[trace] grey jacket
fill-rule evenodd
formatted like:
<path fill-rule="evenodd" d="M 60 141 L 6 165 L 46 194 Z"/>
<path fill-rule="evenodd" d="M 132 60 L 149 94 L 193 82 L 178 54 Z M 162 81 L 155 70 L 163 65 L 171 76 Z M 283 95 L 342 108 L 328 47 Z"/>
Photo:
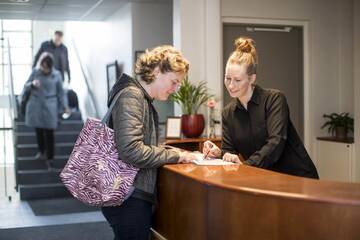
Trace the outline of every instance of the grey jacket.
<path fill-rule="evenodd" d="M 140 168 L 135 180 L 134 185 L 135 189 L 134 196 L 146 200 L 153 201 L 155 191 L 157 175 L 157 168 L 168 163 L 177 163 L 180 155 L 175 151 L 157 147 L 157 113 L 152 104 L 152 99 L 137 81 L 124 74 L 123 74 L 112 89 L 108 103 L 110 104 L 115 95 L 120 91 L 122 91 L 112 112 L 112 123 L 110 123 L 115 132 L 115 140 L 119 156 L 121 160 L 134 166 Z"/>
<path fill-rule="evenodd" d="M 25 119 L 25 124 L 28 126 L 38 128 L 54 129 L 57 128 L 58 122 L 58 114 L 63 111 L 63 98 L 64 94 L 60 72 L 55 69 L 48 75 L 44 75 L 39 69 L 33 69 L 31 74 L 24 87 L 23 93 L 29 91 L 30 91 L 30 95 L 26 106 Z M 36 79 L 40 81 L 40 87 L 35 89 L 32 85 L 32 81 Z"/>

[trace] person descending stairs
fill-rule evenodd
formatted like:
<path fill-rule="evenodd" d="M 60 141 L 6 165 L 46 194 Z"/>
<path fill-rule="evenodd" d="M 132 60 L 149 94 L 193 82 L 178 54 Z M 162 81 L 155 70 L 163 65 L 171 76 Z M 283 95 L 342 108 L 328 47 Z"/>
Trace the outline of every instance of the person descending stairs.
<path fill-rule="evenodd" d="M 66 119 L 61 118 L 58 128 L 54 132 L 54 155 L 51 167 L 47 162 L 45 152 L 44 156 L 38 154 L 38 146 L 34 128 L 25 125 L 24 116 L 20 115 L 15 121 L 14 135 L 15 137 L 15 158 L 16 180 L 16 187 L 20 194 L 20 199 L 24 200 L 48 198 L 56 198 L 71 197 L 70 193 L 66 190 L 65 186 L 61 183 L 59 175 L 66 163 L 73 148 L 74 144 L 83 125 L 81 114 L 78 104 L 77 95 L 72 89 L 68 94 L 70 113 Z"/>

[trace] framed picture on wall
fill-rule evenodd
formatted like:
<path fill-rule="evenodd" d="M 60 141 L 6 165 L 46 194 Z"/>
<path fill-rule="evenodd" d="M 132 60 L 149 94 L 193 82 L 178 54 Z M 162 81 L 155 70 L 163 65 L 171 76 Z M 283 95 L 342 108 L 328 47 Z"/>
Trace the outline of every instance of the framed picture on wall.
<path fill-rule="evenodd" d="M 172 139 L 177 138 L 181 138 L 181 118 L 179 117 L 168 117 L 166 122 L 165 137 L 169 139 L 171 138 Z"/>
<path fill-rule="evenodd" d="M 120 73 L 119 72 L 118 62 L 116 61 L 112 63 L 106 65 L 107 85 L 108 94 L 118 78 Z"/>

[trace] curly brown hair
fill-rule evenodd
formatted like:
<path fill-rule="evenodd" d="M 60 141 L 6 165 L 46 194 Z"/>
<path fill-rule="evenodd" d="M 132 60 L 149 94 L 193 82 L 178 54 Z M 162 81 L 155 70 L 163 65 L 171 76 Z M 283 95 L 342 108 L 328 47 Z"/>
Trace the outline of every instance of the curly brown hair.
<path fill-rule="evenodd" d="M 135 69 L 135 74 L 141 78 L 144 81 L 149 84 L 154 81 L 155 77 L 153 73 L 154 69 L 158 66 L 161 73 L 174 72 L 187 73 L 189 69 L 189 62 L 182 56 L 181 52 L 172 46 L 168 45 L 159 46 L 154 48 L 150 51 L 148 50 L 137 59 Z"/>

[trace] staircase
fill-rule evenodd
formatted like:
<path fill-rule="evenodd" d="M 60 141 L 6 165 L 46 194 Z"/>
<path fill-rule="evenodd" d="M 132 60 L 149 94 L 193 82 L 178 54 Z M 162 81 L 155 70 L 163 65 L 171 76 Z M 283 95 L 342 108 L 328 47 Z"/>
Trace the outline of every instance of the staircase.
<path fill-rule="evenodd" d="M 36 160 L 35 156 L 38 150 L 34 129 L 26 126 L 23 121 L 19 120 L 16 122 L 14 134 L 15 134 L 15 145 L 16 151 L 15 155 L 16 163 L 16 172 L 17 188 L 20 194 L 20 199 L 25 200 L 47 198 L 60 198 L 70 196 L 70 194 L 62 183 L 59 176 L 61 171 L 65 165 L 73 148 L 74 144 L 83 125 L 82 120 L 62 120 L 58 128 L 54 133 L 55 145 L 54 168 L 58 170 L 49 171 L 46 166 L 45 160 Z"/>

